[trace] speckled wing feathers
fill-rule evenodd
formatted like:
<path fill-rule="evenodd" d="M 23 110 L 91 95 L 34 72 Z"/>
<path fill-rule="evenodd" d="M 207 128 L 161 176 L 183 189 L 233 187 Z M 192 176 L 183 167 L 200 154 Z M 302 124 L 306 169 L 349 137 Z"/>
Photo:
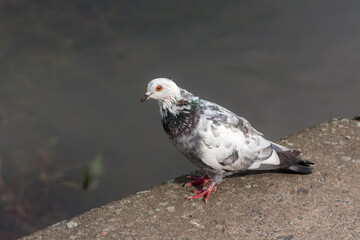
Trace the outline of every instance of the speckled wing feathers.
<path fill-rule="evenodd" d="M 254 162 L 266 160 L 272 155 L 273 149 L 270 142 L 263 138 L 262 134 L 252 128 L 249 122 L 245 119 L 238 116 L 224 108 L 216 104 L 201 99 L 201 103 L 204 107 L 200 118 L 198 130 L 200 138 L 205 146 L 200 149 L 203 161 L 214 168 L 229 171 L 236 171 L 248 169 Z"/>

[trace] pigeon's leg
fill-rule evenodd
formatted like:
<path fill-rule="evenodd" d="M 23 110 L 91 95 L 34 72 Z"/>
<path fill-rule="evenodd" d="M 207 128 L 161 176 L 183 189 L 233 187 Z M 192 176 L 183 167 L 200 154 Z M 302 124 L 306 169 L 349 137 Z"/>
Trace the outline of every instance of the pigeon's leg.
<path fill-rule="evenodd" d="M 206 172 L 202 177 L 198 178 L 199 177 L 188 176 L 189 179 L 194 181 L 185 184 L 185 187 L 188 187 L 196 185 L 201 185 L 202 189 L 206 184 L 207 182 L 211 182 L 212 181 L 208 176 Z"/>
<path fill-rule="evenodd" d="M 210 195 L 210 194 L 212 191 L 216 191 L 215 183 L 213 182 L 204 190 L 197 190 L 193 192 L 197 193 L 198 193 L 198 194 L 191 197 L 188 197 L 188 199 L 192 199 L 199 198 L 205 196 L 205 202 L 208 202 Z"/>

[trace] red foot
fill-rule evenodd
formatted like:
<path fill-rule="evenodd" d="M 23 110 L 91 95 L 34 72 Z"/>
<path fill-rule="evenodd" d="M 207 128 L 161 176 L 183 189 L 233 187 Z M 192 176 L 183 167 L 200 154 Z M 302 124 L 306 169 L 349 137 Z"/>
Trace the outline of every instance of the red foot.
<path fill-rule="evenodd" d="M 204 190 L 197 190 L 193 192 L 198 193 L 200 193 L 191 197 L 188 197 L 188 199 L 193 199 L 203 197 L 205 194 L 205 202 L 208 202 L 210 195 L 211 192 L 216 191 L 215 183 L 213 181 L 209 186 L 209 187 Z"/>
<path fill-rule="evenodd" d="M 195 180 L 186 184 L 185 183 L 185 187 L 188 187 L 196 185 L 201 185 L 202 189 L 205 186 L 207 182 L 212 181 L 208 176 L 206 173 L 200 178 L 196 177 L 188 176 L 189 179 L 193 180 Z"/>

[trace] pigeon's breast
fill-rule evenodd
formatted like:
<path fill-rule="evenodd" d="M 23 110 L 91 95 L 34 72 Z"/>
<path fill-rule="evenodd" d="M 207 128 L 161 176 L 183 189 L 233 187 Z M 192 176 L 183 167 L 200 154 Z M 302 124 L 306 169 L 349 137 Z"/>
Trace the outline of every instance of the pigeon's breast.
<path fill-rule="evenodd" d="M 171 140 L 176 141 L 176 139 L 184 138 L 189 137 L 193 135 L 194 131 L 198 125 L 200 117 L 200 113 L 197 106 L 193 106 L 188 110 L 184 110 L 179 112 L 179 114 L 175 115 L 169 112 L 162 118 L 162 125 L 164 129 L 165 132 L 167 133 Z"/>

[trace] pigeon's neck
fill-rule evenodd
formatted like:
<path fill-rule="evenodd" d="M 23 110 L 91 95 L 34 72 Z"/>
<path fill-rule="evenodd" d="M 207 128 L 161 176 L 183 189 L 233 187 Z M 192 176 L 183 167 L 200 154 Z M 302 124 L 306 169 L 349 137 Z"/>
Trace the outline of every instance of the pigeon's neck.
<path fill-rule="evenodd" d="M 195 96 L 191 93 L 183 89 L 181 89 L 180 93 L 180 97 L 176 98 L 167 99 L 162 101 L 159 101 L 161 117 L 164 118 L 169 114 L 170 114 L 176 117 L 177 116 L 184 111 L 189 111 L 192 107 L 193 105 L 198 103 L 199 99 L 199 98 Z"/>
<path fill-rule="evenodd" d="M 175 99 L 166 99 L 168 100 L 160 101 L 159 102 L 161 117 L 163 118 L 169 113 L 176 116 L 177 114 L 178 116 L 179 112 L 176 106 L 177 100 Z"/>

